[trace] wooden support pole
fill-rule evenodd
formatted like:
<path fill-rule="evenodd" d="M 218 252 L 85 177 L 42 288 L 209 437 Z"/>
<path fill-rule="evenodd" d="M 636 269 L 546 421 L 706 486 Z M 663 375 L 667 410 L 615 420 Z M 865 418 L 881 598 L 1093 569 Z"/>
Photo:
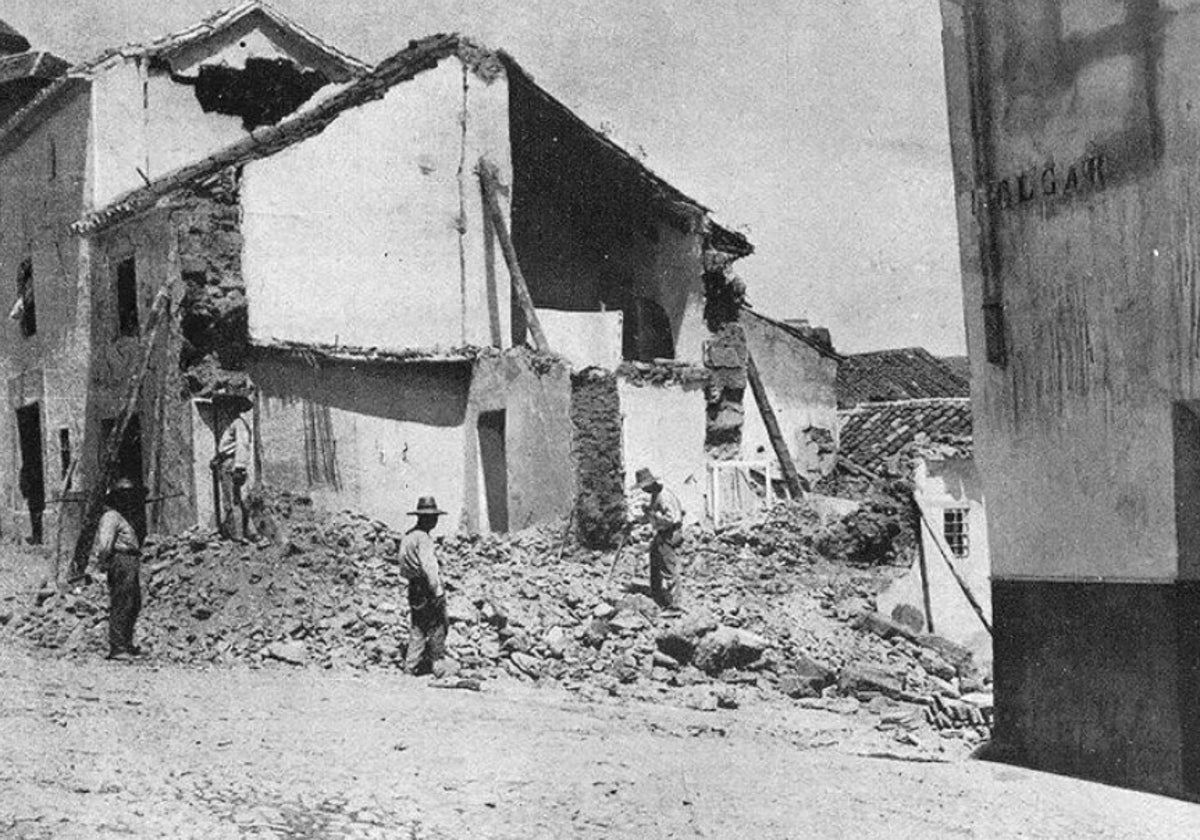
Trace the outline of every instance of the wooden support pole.
<path fill-rule="evenodd" d="M 804 485 L 795 467 L 778 425 L 777 419 L 770 403 L 756 365 L 748 347 L 746 360 L 748 379 L 769 437 L 780 465 L 782 475 L 793 499 L 803 499 L 805 495 Z M 773 493 L 768 486 L 768 502 Z"/>
<path fill-rule="evenodd" d="M 992 627 L 983 610 L 970 588 L 961 576 L 950 559 L 947 552 L 942 546 L 937 534 L 930 525 L 923 512 L 918 506 L 922 522 L 934 538 L 934 542 L 956 582 L 988 633 L 992 635 Z"/>
<path fill-rule="evenodd" d="M 148 316 L 141 344 L 142 353 L 139 369 L 129 385 L 125 400 L 105 443 L 100 462 L 100 472 L 89 493 L 80 532 L 75 547 L 68 581 L 77 580 L 83 576 L 104 508 L 105 496 L 118 468 L 120 448 L 141 395 L 144 382 L 149 371 L 158 337 L 166 320 L 165 316 L 169 308 L 172 282 L 168 279 L 158 291 Z"/>
<path fill-rule="evenodd" d="M 62 534 L 64 525 L 66 496 L 69 491 L 73 478 L 79 462 L 79 457 L 77 453 L 71 460 L 61 485 L 58 498 L 58 516 L 57 520 L 54 553 L 54 573 L 53 581 L 56 586 L 61 576 Z"/>
<path fill-rule="evenodd" d="M 550 350 L 539 320 L 501 210 L 498 197 L 499 186 L 498 177 L 495 165 L 481 158 L 476 170 L 481 184 L 484 205 L 491 225 L 500 243 L 501 249 L 512 280 L 512 287 L 524 314 L 532 338 L 534 349 L 542 352 Z"/>
<path fill-rule="evenodd" d="M 931 595 L 927 558 L 924 546 L 923 533 L 920 524 L 918 522 L 918 537 L 917 544 L 919 571 L 921 578 L 922 595 L 928 633 L 936 633 L 932 612 Z M 920 516 L 919 505 L 914 498 L 912 503 L 917 509 Z"/>

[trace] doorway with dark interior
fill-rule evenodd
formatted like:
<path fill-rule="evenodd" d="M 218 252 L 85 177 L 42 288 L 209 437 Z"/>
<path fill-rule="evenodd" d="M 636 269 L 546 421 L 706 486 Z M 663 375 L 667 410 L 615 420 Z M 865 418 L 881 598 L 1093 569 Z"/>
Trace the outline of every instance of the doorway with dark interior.
<path fill-rule="evenodd" d="M 508 528 L 508 497 L 506 435 L 506 411 L 500 410 L 479 413 L 478 422 L 478 431 L 480 459 L 482 469 L 488 528 L 493 532 L 506 532 Z"/>
<path fill-rule="evenodd" d="M 42 431 L 40 403 L 33 403 L 16 409 L 20 456 L 19 489 L 27 504 L 30 518 L 30 535 L 26 540 L 32 544 L 41 544 L 43 540 L 43 517 L 45 506 L 45 490 Z"/>
<path fill-rule="evenodd" d="M 117 469 L 113 478 L 113 482 L 122 478 L 130 479 L 139 490 L 144 490 L 143 475 L 142 437 L 138 415 L 131 416 L 118 452 Z M 145 504 L 137 506 L 132 523 L 141 541 L 145 538 L 147 526 Z M 106 444 L 116 422 L 115 418 L 102 420 L 101 434 L 102 447 Z"/>

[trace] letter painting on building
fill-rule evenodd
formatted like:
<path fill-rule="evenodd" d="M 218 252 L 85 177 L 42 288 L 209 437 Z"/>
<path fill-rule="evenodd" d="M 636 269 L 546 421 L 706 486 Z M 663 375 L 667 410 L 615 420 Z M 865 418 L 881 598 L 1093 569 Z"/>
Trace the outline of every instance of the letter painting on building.
<path fill-rule="evenodd" d="M 1200 540 L 1195 538 L 1200 480 L 1200 330 L 1200 277 L 1194 269 L 1196 195 L 1200 195 L 1200 109 L 1200 3 L 1131 1 L 994 3 L 942 0 L 944 58 L 974 409 L 976 457 L 986 489 L 995 639 L 996 740 L 1013 756 L 1032 766 L 1175 795 L 1200 795 L 1200 620 Z"/>

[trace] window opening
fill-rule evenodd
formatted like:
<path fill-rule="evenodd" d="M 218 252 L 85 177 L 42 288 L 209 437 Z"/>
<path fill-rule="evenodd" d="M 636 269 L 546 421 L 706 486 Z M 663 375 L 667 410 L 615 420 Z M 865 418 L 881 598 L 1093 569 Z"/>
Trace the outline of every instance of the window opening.
<path fill-rule="evenodd" d="M 65 479 L 69 471 L 72 457 L 70 434 L 69 429 L 64 428 L 59 430 L 59 441 L 61 472 L 60 476 Z"/>
<path fill-rule="evenodd" d="M 11 318 L 19 321 L 22 333 L 26 337 L 30 337 L 37 333 L 35 298 L 34 294 L 32 258 L 28 257 L 21 262 L 18 272 L 17 283 L 17 300 L 10 314 Z"/>
<path fill-rule="evenodd" d="M 116 281 L 118 320 L 118 335 L 123 336 L 137 336 L 139 331 L 137 292 L 136 263 L 135 257 L 131 256 L 118 262 Z"/>
<path fill-rule="evenodd" d="M 954 556 L 959 558 L 966 557 L 969 552 L 968 509 L 948 509 L 944 511 L 944 535 L 946 542 Z"/>

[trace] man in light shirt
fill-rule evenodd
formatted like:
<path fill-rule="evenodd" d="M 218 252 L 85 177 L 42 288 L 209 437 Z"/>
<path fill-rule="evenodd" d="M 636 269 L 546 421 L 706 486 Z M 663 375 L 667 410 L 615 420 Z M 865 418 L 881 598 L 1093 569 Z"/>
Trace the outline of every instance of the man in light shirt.
<path fill-rule="evenodd" d="M 684 512 L 678 499 L 674 493 L 664 488 L 660 479 L 647 467 L 636 471 L 635 486 L 650 496 L 637 522 L 651 525 L 653 535 L 650 547 L 650 579 L 652 596 L 664 609 L 678 609 L 680 600 L 680 585 L 677 552 L 683 541 L 682 530 Z"/>
<path fill-rule="evenodd" d="M 410 609 L 410 633 L 404 670 L 413 675 L 440 674 L 440 663 L 445 655 L 445 645 L 448 629 L 445 594 L 435 547 L 431 533 L 445 512 L 439 509 L 433 496 L 426 496 L 419 499 L 416 509 L 408 513 L 417 517 L 416 525 L 404 535 L 399 546 L 400 572 L 407 582 L 408 598 Z"/>
<path fill-rule="evenodd" d="M 141 541 L 131 521 L 137 505 L 141 503 L 142 493 L 131 480 L 122 477 L 111 487 L 106 500 L 107 507 L 100 521 L 93 549 L 93 560 L 97 569 L 106 573 L 109 593 L 109 659 L 124 659 L 141 653 L 140 649 L 133 644 L 134 629 L 141 608 L 140 561 Z"/>
<path fill-rule="evenodd" d="M 249 401 L 241 396 L 229 401 L 230 406 L 237 412 L 222 434 L 214 462 L 219 477 L 221 503 L 219 528 L 224 537 L 242 542 L 246 538 L 248 521 L 244 495 L 252 453 L 250 427 L 243 413 L 252 406 Z"/>

